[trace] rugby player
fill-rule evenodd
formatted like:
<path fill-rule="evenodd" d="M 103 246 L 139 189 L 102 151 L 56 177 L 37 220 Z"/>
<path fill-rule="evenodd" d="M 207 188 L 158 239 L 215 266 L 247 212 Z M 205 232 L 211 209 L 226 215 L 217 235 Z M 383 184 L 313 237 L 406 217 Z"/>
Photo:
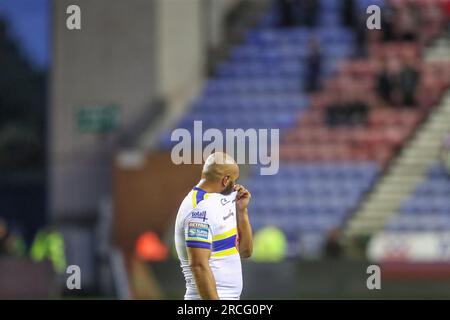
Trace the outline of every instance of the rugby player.
<path fill-rule="evenodd" d="M 219 299 L 230 300 L 236 300 L 240 299 L 243 283 L 242 279 L 241 258 L 247 258 L 251 256 L 253 248 L 252 240 L 252 230 L 247 209 L 251 196 L 250 192 L 236 182 L 239 177 L 239 167 L 230 155 L 218 151 L 207 158 L 203 167 L 200 182 L 190 191 L 181 204 L 177 216 L 175 228 L 175 242 L 177 252 L 186 283 L 185 300 L 198 300 L 202 299 L 215 300 Z"/>

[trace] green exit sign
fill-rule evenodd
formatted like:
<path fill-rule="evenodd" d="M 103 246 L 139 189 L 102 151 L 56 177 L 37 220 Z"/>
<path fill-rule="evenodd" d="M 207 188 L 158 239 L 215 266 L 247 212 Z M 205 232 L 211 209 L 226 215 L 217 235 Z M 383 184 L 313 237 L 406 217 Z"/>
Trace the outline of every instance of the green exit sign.
<path fill-rule="evenodd" d="M 100 134 L 109 133 L 114 131 L 118 129 L 120 122 L 120 108 L 116 105 L 91 105 L 79 106 L 76 110 L 76 126 L 78 131 L 82 133 L 93 133 Z"/>

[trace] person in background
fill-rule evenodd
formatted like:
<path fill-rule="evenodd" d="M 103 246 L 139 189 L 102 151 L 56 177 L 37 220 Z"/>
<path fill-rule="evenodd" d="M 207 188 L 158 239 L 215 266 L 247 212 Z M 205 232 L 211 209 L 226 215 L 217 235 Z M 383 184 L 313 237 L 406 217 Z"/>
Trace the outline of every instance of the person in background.
<path fill-rule="evenodd" d="M 354 31 L 356 35 L 356 43 L 355 58 L 363 58 L 367 57 L 368 53 L 368 48 L 367 43 L 369 40 L 367 36 L 367 29 L 365 21 L 360 17 L 356 17 L 356 22 L 354 27 Z"/>
<path fill-rule="evenodd" d="M 21 257 L 26 254 L 26 247 L 25 242 L 22 235 L 18 231 L 14 231 L 9 228 L 7 223 L 4 219 L 0 218 L 0 255 Z"/>
<path fill-rule="evenodd" d="M 343 1 L 340 14 L 341 16 L 341 20 L 344 26 L 351 29 L 355 33 L 356 37 L 356 43 L 355 58 L 359 58 L 366 57 L 367 53 L 366 45 L 367 41 L 367 29 L 364 16 L 358 15 L 357 7 L 354 0 L 341 0 Z"/>
<path fill-rule="evenodd" d="M 0 218 L 0 256 L 4 255 L 6 252 L 6 245 L 8 233 L 7 225 L 4 219 Z"/>
<path fill-rule="evenodd" d="M 364 89 L 359 87 L 355 82 L 348 78 L 347 78 L 338 85 L 334 90 L 332 102 L 326 107 L 325 118 L 326 125 L 330 127 L 345 126 L 351 126 L 366 125 L 370 106 L 368 102 L 364 97 Z M 342 90 L 346 87 L 351 89 L 344 92 L 345 91 Z"/>
<path fill-rule="evenodd" d="M 383 40 L 387 42 L 394 40 L 394 30 L 395 18 L 398 11 L 395 7 L 390 4 L 389 4 L 384 8 L 383 9 L 381 15 L 381 21 L 383 36 Z"/>
<path fill-rule="evenodd" d="M 254 249 L 252 257 L 253 260 L 259 262 L 280 262 L 284 260 L 287 253 L 287 249 L 288 245 L 286 236 L 281 229 L 275 226 L 267 226 L 255 232 L 254 241 Z"/>
<path fill-rule="evenodd" d="M 341 20 L 344 26 L 354 29 L 356 29 L 357 25 L 357 18 L 356 14 L 355 1 L 353 0 L 344 0 L 342 1 L 341 12 Z"/>
<path fill-rule="evenodd" d="M 398 12 L 395 18 L 395 31 L 394 29 L 396 39 L 402 41 L 406 41 L 413 42 L 418 40 L 419 29 L 421 24 L 420 13 L 419 15 L 418 7 L 412 2 L 404 5 Z"/>
<path fill-rule="evenodd" d="M 381 67 L 377 75 L 376 79 L 376 88 L 377 94 L 382 100 L 384 104 L 391 105 L 395 105 L 394 92 L 398 86 L 398 82 L 399 82 L 397 74 L 399 70 L 398 64 L 392 60 L 383 59 L 381 62 Z"/>
<path fill-rule="evenodd" d="M 426 5 L 417 10 L 417 14 L 420 18 L 420 24 L 419 29 L 421 30 L 420 35 L 421 44 L 422 43 L 426 45 L 429 44 L 432 39 L 436 37 L 445 26 L 447 21 L 446 18 L 445 7 L 440 6 L 439 3 L 433 2 L 427 2 Z M 440 0 L 441 4 L 444 4 L 442 0 Z"/>
<path fill-rule="evenodd" d="M 331 229 L 327 235 L 325 246 L 325 257 L 329 259 L 338 259 L 342 257 L 343 251 L 342 247 L 340 243 L 340 234 L 338 230 L 336 229 Z"/>
<path fill-rule="evenodd" d="M 377 76 L 377 94 L 387 105 L 394 106 L 400 106 L 413 107 L 417 105 L 416 94 L 420 80 L 420 74 L 415 65 L 415 61 L 414 57 L 410 56 L 403 65 L 395 59 L 383 60 L 381 68 Z"/>
<path fill-rule="evenodd" d="M 303 81 L 306 85 L 305 89 L 309 93 L 314 92 L 319 89 L 320 81 L 320 77 L 322 73 L 322 57 L 320 45 L 316 39 L 312 38 L 308 44 L 308 52 L 306 58 L 306 68 Z"/>
<path fill-rule="evenodd" d="M 302 26 L 309 27 L 311 28 L 316 26 L 317 24 L 318 15 L 319 11 L 319 1 L 317 0 L 295 0 L 297 8 L 298 6 L 299 18 L 299 25 Z"/>
<path fill-rule="evenodd" d="M 293 14 L 295 10 L 294 9 L 294 0 L 278 0 L 278 4 L 280 13 L 280 27 L 292 27 L 294 24 L 294 19 Z"/>
<path fill-rule="evenodd" d="M 413 57 L 408 57 L 399 74 L 400 89 L 402 96 L 402 105 L 409 107 L 416 107 L 416 97 L 417 87 L 419 83 L 420 79 L 420 74 L 415 65 L 415 61 Z"/>
<path fill-rule="evenodd" d="M 30 255 L 33 260 L 38 262 L 41 261 L 48 260 L 52 263 L 54 271 L 58 273 L 63 273 L 66 269 L 65 243 L 63 235 L 58 231 L 52 227 L 47 227 L 40 230 L 36 235 L 30 250 Z"/>
<path fill-rule="evenodd" d="M 444 15 L 444 20 L 447 25 L 447 35 L 449 35 L 450 33 L 450 0 L 444 0 L 442 4 L 442 11 Z"/>
<path fill-rule="evenodd" d="M 314 27 L 317 25 L 317 21 L 319 10 L 319 0 L 277 0 L 280 14 L 280 27 L 292 27 L 297 26 Z"/>

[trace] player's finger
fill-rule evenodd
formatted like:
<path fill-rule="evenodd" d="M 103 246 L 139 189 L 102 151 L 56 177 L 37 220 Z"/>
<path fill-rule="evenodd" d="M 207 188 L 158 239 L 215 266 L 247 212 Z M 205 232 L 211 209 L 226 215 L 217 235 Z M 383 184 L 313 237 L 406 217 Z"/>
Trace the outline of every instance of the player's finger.
<path fill-rule="evenodd" d="M 244 188 L 243 188 L 237 193 L 241 196 L 239 197 L 245 197 L 250 196 L 250 194 L 248 190 Z"/>

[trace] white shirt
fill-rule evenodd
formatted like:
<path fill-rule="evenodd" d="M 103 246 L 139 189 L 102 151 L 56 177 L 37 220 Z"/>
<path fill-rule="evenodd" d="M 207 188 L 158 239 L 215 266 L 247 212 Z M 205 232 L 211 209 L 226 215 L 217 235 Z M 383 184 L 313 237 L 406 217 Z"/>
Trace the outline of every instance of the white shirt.
<path fill-rule="evenodd" d="M 189 300 L 201 299 L 197 290 L 194 278 L 189 265 L 186 247 L 206 248 L 211 249 L 211 255 L 209 263 L 216 282 L 217 291 L 220 299 L 239 299 L 242 291 L 242 277 L 241 260 L 237 248 L 236 195 L 236 191 L 227 196 L 217 193 L 207 193 L 202 189 L 195 187 L 185 198 L 181 204 L 177 216 L 175 230 L 175 243 L 177 252 L 186 282 L 186 293 L 184 299 Z"/>

